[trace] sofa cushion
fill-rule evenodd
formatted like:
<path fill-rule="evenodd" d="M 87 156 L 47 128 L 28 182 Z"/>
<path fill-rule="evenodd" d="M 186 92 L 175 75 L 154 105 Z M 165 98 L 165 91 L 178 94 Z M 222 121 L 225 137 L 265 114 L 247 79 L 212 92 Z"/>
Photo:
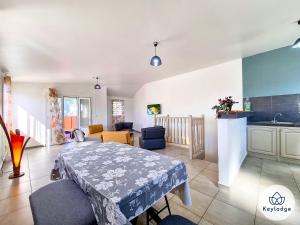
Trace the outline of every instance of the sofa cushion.
<path fill-rule="evenodd" d="M 29 199 L 35 225 L 92 225 L 96 224 L 96 219 L 91 205 L 89 200 L 87 196 L 74 181 L 70 180 L 62 180 L 47 185 L 41 188 L 30 195 Z"/>
<path fill-rule="evenodd" d="M 89 125 L 88 127 L 89 131 L 89 135 L 90 134 L 98 133 L 103 131 L 103 125 L 101 124 L 97 124 L 93 125 Z"/>
<path fill-rule="evenodd" d="M 116 123 L 115 126 L 115 130 L 117 131 L 121 131 L 123 127 L 122 123 Z"/>
<path fill-rule="evenodd" d="M 103 142 L 108 142 L 112 141 L 121 143 L 126 144 L 131 144 L 131 142 L 130 135 L 128 131 L 103 131 L 102 134 L 102 138 Z"/>
<path fill-rule="evenodd" d="M 131 122 L 124 122 L 123 125 L 123 129 L 132 129 L 133 125 L 133 123 Z"/>
<path fill-rule="evenodd" d="M 133 127 L 133 123 L 131 122 L 118 122 L 120 123 L 116 123 L 115 126 L 116 131 L 126 130 L 131 131 Z"/>
<path fill-rule="evenodd" d="M 88 137 L 95 138 L 103 139 L 102 138 L 102 132 L 97 133 L 89 134 Z"/>

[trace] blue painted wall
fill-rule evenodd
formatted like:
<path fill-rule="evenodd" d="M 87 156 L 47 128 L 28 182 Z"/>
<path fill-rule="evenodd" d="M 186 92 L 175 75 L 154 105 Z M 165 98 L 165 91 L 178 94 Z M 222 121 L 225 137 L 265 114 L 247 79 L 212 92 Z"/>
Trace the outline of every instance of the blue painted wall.
<path fill-rule="evenodd" d="M 294 49 L 289 47 L 282 48 L 263 53 L 245 58 L 243 60 L 243 89 L 244 97 L 250 97 L 267 96 L 280 95 L 300 93 L 300 49 Z"/>

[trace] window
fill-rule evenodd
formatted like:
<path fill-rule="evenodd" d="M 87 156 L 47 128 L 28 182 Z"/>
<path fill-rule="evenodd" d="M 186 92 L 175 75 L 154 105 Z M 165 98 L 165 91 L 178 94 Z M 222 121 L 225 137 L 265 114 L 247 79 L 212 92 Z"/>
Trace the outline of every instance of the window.
<path fill-rule="evenodd" d="M 113 116 L 123 116 L 124 114 L 124 101 L 122 100 L 113 100 L 112 103 L 112 112 Z"/>
<path fill-rule="evenodd" d="M 124 101 L 122 100 L 112 100 L 112 125 L 114 128 L 114 124 L 120 122 L 124 122 L 125 119 L 124 114 Z"/>

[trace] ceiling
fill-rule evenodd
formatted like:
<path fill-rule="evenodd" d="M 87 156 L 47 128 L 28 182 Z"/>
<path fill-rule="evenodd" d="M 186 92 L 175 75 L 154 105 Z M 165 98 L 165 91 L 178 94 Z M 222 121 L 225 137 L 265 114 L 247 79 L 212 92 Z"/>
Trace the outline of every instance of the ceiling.
<path fill-rule="evenodd" d="M 300 0 L 228 0 L 224 1 L 216 0 L 128 0 L 124 1 L 110 0 L 8 0 L 0 0 L 0 65 L 3 71 L 9 71 L 14 81 L 31 82 L 64 82 L 68 83 L 81 82 L 94 82 L 91 77 L 99 75 L 107 87 L 110 95 L 131 97 L 144 83 L 176 75 L 234 59 L 289 45 L 300 36 L 300 27 L 295 23 L 300 17 L 299 11 L 300 5 Z M 154 50 L 152 41 L 161 41 L 157 50 L 163 61 L 163 65 L 159 67 L 150 67 L 149 62 Z"/>

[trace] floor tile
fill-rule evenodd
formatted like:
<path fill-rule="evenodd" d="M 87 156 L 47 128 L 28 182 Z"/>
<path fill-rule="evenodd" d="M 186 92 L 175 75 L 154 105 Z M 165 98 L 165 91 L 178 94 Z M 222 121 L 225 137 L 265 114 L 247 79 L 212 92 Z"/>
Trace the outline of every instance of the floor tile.
<path fill-rule="evenodd" d="M 211 163 L 205 168 L 208 170 L 214 171 L 214 172 L 218 173 L 218 165 L 215 163 Z"/>
<path fill-rule="evenodd" d="M 181 155 L 177 155 L 176 157 L 175 155 L 175 158 L 184 162 L 187 163 L 189 162 L 189 158 L 185 156 Z"/>
<path fill-rule="evenodd" d="M 291 170 L 294 174 L 300 174 L 300 165 L 296 164 L 289 164 L 289 166 Z"/>
<path fill-rule="evenodd" d="M 244 162 L 244 165 L 247 166 L 254 166 L 262 168 L 260 167 L 262 167 L 263 159 L 258 158 L 254 157 L 247 157 Z"/>
<path fill-rule="evenodd" d="M 190 183 L 190 187 L 197 191 L 210 196 L 213 197 L 216 195 L 219 190 L 218 185 L 216 185 L 216 183 L 211 181 L 209 178 L 201 174 L 200 174 L 194 178 Z"/>
<path fill-rule="evenodd" d="M 50 163 L 52 164 L 38 164 L 37 166 L 30 168 L 30 178 L 32 179 L 36 179 L 46 176 L 50 176 L 51 170 L 53 169 L 54 165 L 54 163 Z"/>
<path fill-rule="evenodd" d="M 293 175 L 295 180 L 297 184 L 300 184 L 300 174 L 295 174 Z"/>
<path fill-rule="evenodd" d="M 204 219 L 201 219 L 200 223 L 197 225 L 212 225 L 214 224 L 210 223 Z"/>
<path fill-rule="evenodd" d="M 253 225 L 255 216 L 251 214 L 227 204 L 222 202 L 215 199 L 210 206 L 203 218 L 209 222 L 215 225 Z"/>
<path fill-rule="evenodd" d="M 33 192 L 46 185 L 55 181 L 50 180 L 50 176 L 45 176 L 40 178 L 39 178 L 31 181 L 32 192 Z"/>
<path fill-rule="evenodd" d="M 28 198 L 30 193 L 23 193 L 25 194 L 18 195 L 14 197 L 8 198 L 0 201 L 0 216 L 2 216 L 5 214 L 7 214 L 13 212 L 17 210 L 25 207 L 29 205 L 29 200 Z"/>
<path fill-rule="evenodd" d="M 0 218 L 0 224 L 3 225 L 33 225 L 32 213 L 31 212 L 30 207 L 25 207 L 8 214 L 1 217 Z"/>
<path fill-rule="evenodd" d="M 235 186 L 230 188 L 224 187 L 220 188 L 220 190 L 216 196 L 216 199 L 229 204 L 235 207 L 243 210 L 253 215 L 255 215 L 257 203 L 258 201 L 259 190 L 258 186 L 253 187 L 239 186 Z"/>
<path fill-rule="evenodd" d="M 193 206 L 187 207 L 185 206 L 180 199 L 176 196 L 175 195 L 173 199 L 172 197 L 172 201 L 176 202 L 179 205 L 189 210 L 195 214 L 201 217 L 204 215 L 205 211 L 206 211 L 213 200 L 213 198 L 199 192 L 191 188 L 190 191 L 191 191 L 192 205 Z"/>
<path fill-rule="evenodd" d="M 289 165 L 284 163 L 276 162 L 269 160 L 264 160 L 263 162 L 262 171 L 262 175 L 264 176 L 268 176 L 268 175 L 281 177 L 285 178 L 289 177 L 292 178 L 293 174 L 291 169 L 290 169 Z"/>
<path fill-rule="evenodd" d="M 186 164 L 186 168 L 188 173 L 189 179 L 190 180 L 191 180 L 196 177 L 196 176 L 200 174 L 200 172 L 204 170 L 204 168 L 200 169 L 201 168 L 196 168 L 188 164 Z"/>
<path fill-rule="evenodd" d="M 255 221 L 255 225 L 274 225 L 276 224 L 272 221 L 268 220 L 268 219 L 256 216 Z"/>
<path fill-rule="evenodd" d="M 31 192 L 31 188 L 30 181 L 22 183 L 21 183 L 18 185 L 13 185 L 5 187 L 0 189 L 0 200 L 7 199 L 5 198 L 13 197 L 18 195 L 23 194 L 27 192 Z"/>
<path fill-rule="evenodd" d="M 202 169 L 200 170 L 207 168 L 210 163 L 210 162 L 203 160 L 197 159 L 193 159 L 194 160 L 190 160 L 188 163 L 188 165 L 192 166 L 193 168 Z"/>
<path fill-rule="evenodd" d="M 9 173 L 4 173 L 3 176 L 0 177 L 0 189 L 7 187 L 12 187 L 10 186 L 18 185 L 22 183 L 29 182 L 30 180 L 29 173 L 30 172 L 26 171 L 25 170 L 25 175 L 21 177 L 13 179 L 9 179 L 8 176 L 9 178 Z M 21 169 L 21 171 L 24 171 L 24 170 Z"/>
<path fill-rule="evenodd" d="M 295 181 L 293 178 L 286 178 L 275 176 L 267 175 L 269 176 L 264 176 L 262 175 L 260 179 L 260 186 L 261 192 L 266 188 L 269 186 L 274 185 L 282 185 L 288 188 L 292 192 L 296 195 L 300 195 L 299 190 Z"/>
<path fill-rule="evenodd" d="M 207 177 L 212 181 L 216 183 L 218 183 L 218 172 L 206 169 L 205 168 L 202 172 L 201 170 L 201 174 Z"/>

